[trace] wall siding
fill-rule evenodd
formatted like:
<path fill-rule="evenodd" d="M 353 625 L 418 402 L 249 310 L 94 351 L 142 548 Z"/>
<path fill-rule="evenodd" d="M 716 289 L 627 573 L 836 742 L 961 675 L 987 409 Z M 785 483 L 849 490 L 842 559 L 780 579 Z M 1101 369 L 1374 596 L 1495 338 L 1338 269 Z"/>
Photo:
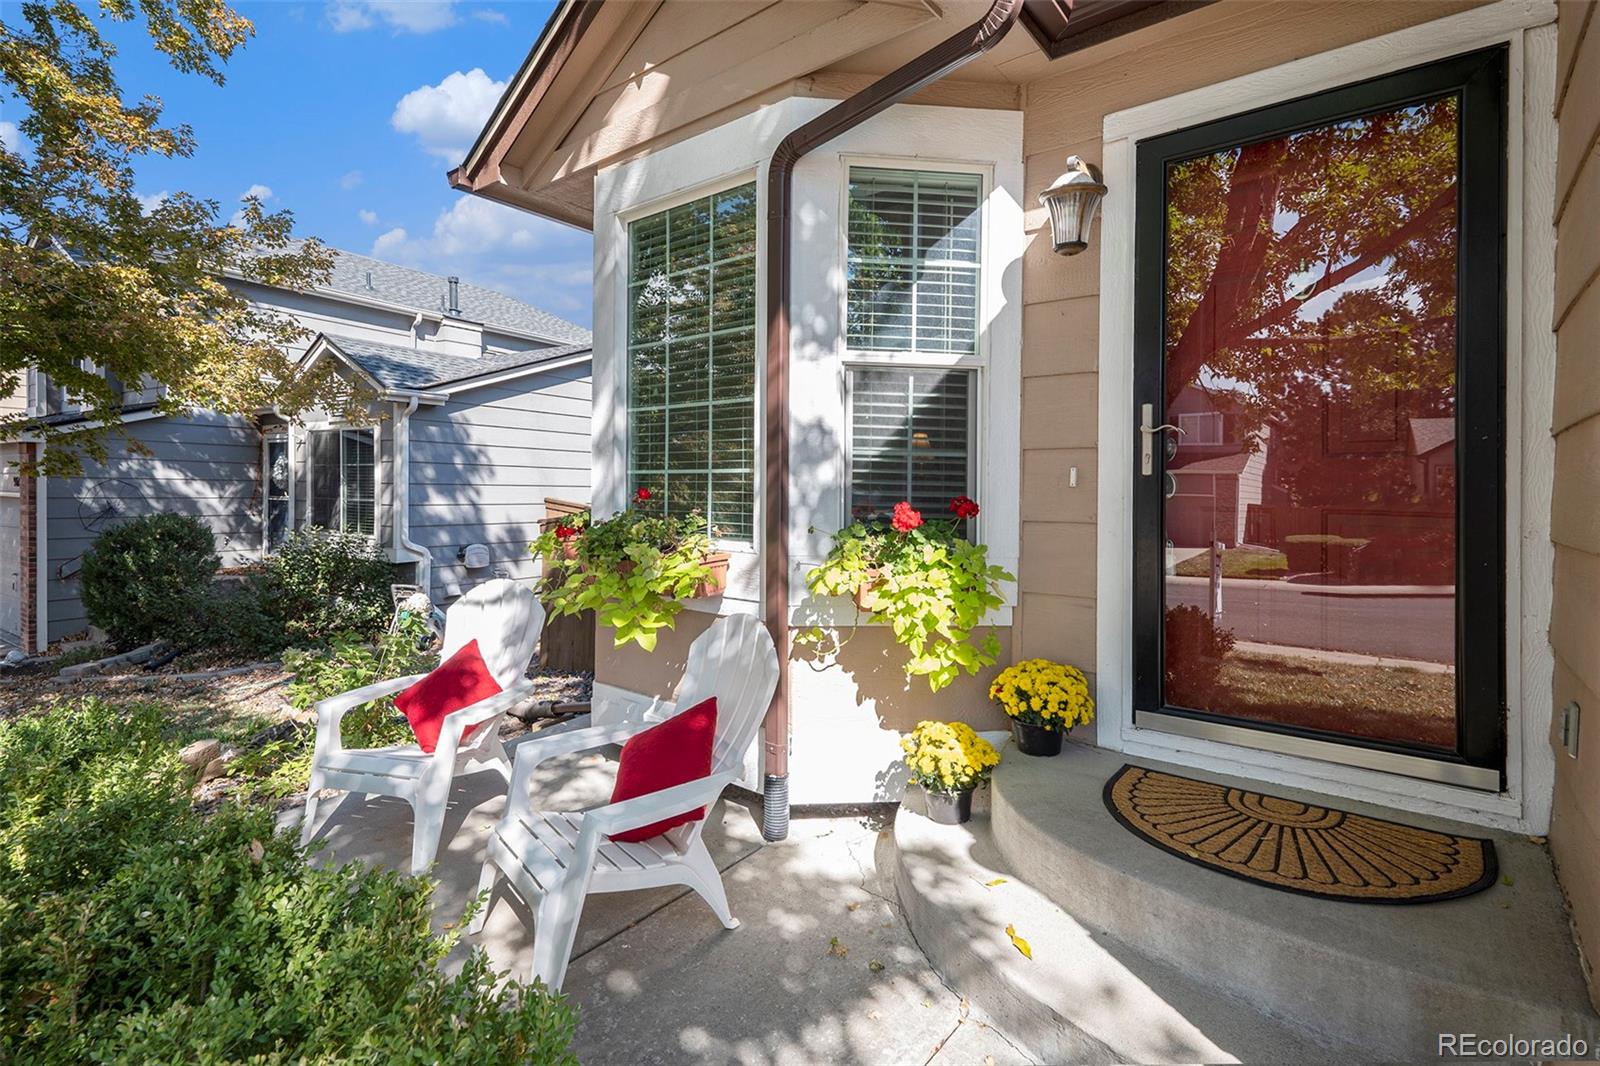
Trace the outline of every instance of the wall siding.
<path fill-rule="evenodd" d="M 46 562 L 48 639 L 55 641 L 84 629 L 88 625 L 79 596 L 78 577 L 57 577 L 63 567 L 74 570 L 82 554 L 109 522 L 94 523 L 93 508 L 84 502 L 93 493 L 103 493 L 117 499 L 120 519 L 161 512 L 196 515 L 213 531 L 222 566 L 236 566 L 259 557 L 261 541 L 260 508 L 261 437 L 246 419 L 206 413 L 128 423 L 123 430 L 149 454 L 133 454 L 120 442 L 112 442 L 118 452 L 103 464 L 86 461 L 82 477 L 46 479 L 48 555 Z"/>
<path fill-rule="evenodd" d="M 1594 0 L 1562 0 L 1559 6 L 1558 44 L 1557 286 L 1555 312 L 1558 370 L 1553 428 L 1558 446 L 1552 505 L 1552 535 L 1556 552 L 1556 578 L 1550 633 L 1556 664 L 1553 698 L 1558 732 L 1561 708 L 1575 700 L 1586 717 L 1577 760 L 1558 753 L 1550 841 L 1585 956 L 1592 997 L 1600 1005 L 1594 967 L 1600 958 L 1600 628 L 1593 608 L 1600 591 L 1600 363 L 1600 143 L 1600 13 Z M 1559 747 L 1559 735 L 1553 731 L 1551 742 Z"/>
<path fill-rule="evenodd" d="M 461 392 L 444 405 L 419 408 L 411 417 L 409 538 L 429 551 L 432 558 L 432 593 L 436 600 L 451 600 L 470 587 L 499 574 L 517 579 L 531 578 L 536 572 L 527 547 L 537 534 L 546 496 L 587 501 L 590 493 L 590 421 L 591 383 L 588 363 Z M 469 572 L 457 559 L 457 552 L 468 543 L 482 543 L 490 548 L 492 567 Z"/>

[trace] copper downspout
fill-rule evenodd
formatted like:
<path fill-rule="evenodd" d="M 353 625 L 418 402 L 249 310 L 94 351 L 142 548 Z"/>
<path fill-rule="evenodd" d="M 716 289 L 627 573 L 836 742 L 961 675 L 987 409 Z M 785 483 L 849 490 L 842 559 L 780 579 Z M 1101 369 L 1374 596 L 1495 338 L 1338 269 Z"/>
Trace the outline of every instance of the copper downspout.
<path fill-rule="evenodd" d="M 762 833 L 769 842 L 785 838 L 788 824 L 789 686 L 788 638 L 789 564 L 788 540 L 790 287 L 792 180 L 796 164 L 805 155 L 990 50 L 1014 26 L 1023 0 L 994 0 L 984 17 L 788 134 L 773 152 L 767 179 L 766 305 L 767 309 L 765 412 L 766 448 L 764 492 L 765 560 L 764 574 L 765 620 L 779 653 L 779 680 L 764 726 L 765 770 Z"/>

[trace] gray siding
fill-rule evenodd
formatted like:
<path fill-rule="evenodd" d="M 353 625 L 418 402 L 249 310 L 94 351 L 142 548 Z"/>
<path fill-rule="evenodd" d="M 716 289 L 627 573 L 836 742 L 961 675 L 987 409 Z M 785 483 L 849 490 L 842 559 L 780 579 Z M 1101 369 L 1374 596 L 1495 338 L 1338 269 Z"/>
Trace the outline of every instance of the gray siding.
<path fill-rule="evenodd" d="M 459 393 L 443 406 L 419 408 L 411 417 L 410 539 L 429 550 L 432 557 L 432 593 L 437 600 L 450 599 L 499 571 L 513 578 L 531 577 L 535 570 L 527 546 L 536 535 L 546 496 L 587 501 L 590 497 L 590 428 L 591 382 L 587 362 Z M 492 567 L 468 572 L 456 559 L 460 547 L 479 542 L 491 549 Z"/>
<path fill-rule="evenodd" d="M 75 478 L 49 478 L 46 484 L 48 637 L 52 642 L 88 626 L 79 597 L 76 569 L 80 558 L 99 532 L 117 520 L 162 511 L 200 516 L 213 531 L 223 566 L 236 566 L 259 557 L 262 536 L 260 504 L 261 438 L 253 425 L 244 419 L 207 413 L 129 423 L 123 430 L 149 454 L 132 453 L 119 440 L 112 443 L 120 452 L 103 465 L 86 461 L 83 476 Z M 117 500 L 117 516 L 101 516 L 95 501 L 103 496 Z M 72 572 L 65 578 L 56 576 L 64 569 Z"/>

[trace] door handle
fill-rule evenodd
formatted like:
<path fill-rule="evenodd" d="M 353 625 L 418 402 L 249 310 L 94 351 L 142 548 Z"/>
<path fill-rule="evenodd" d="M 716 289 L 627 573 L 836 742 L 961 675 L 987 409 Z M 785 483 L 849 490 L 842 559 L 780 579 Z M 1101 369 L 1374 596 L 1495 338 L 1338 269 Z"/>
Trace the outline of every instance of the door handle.
<path fill-rule="evenodd" d="M 1153 404 L 1146 403 L 1141 406 L 1141 475 L 1146 476 L 1153 475 L 1153 442 L 1156 434 L 1168 430 L 1176 432 L 1181 436 L 1186 435 L 1186 431 L 1176 425 L 1168 424 L 1155 425 Z"/>

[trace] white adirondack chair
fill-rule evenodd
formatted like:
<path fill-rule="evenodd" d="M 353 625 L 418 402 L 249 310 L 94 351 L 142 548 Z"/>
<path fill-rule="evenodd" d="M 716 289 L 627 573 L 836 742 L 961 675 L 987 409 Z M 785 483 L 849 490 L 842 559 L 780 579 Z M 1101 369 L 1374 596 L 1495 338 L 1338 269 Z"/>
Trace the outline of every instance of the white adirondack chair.
<path fill-rule="evenodd" d="M 371 749 L 346 749 L 341 742 L 340 721 L 349 710 L 404 689 L 426 675 L 416 674 L 376 683 L 319 702 L 316 706 L 318 720 L 313 761 L 302 826 L 301 844 L 309 843 L 315 833 L 319 791 L 325 788 L 345 789 L 362 797 L 369 792 L 400 797 L 411 804 L 414 814 L 411 872 L 418 875 L 428 869 L 437 851 L 454 774 L 463 769 L 493 768 L 509 781 L 512 770 L 499 734 L 498 718 L 532 693 L 525 673 L 546 614 L 531 588 L 498 578 L 472 588 L 447 609 L 441 663 L 475 638 L 488 669 L 503 691 L 446 716 L 433 753 L 424 753 L 416 742 Z M 463 744 L 461 736 L 467 727 L 482 724 Z"/>
<path fill-rule="evenodd" d="M 778 678 L 778 661 L 770 634 L 753 616 L 737 615 L 721 618 L 693 643 L 675 701 L 658 701 L 626 724 L 588 728 L 519 743 L 505 812 L 491 835 L 478 890 L 492 893 L 473 921 L 470 932 L 481 932 L 502 876 L 535 912 L 535 933 L 531 973 L 553 990 L 561 987 L 586 894 L 684 884 L 701 895 L 727 929 L 736 928 L 717 867 L 702 838 L 703 818 L 641 843 L 615 842 L 607 836 L 704 806 L 708 811 L 727 785 L 737 779 L 772 698 Z M 713 696 L 717 697 L 717 722 L 710 776 L 639 797 L 578 812 L 535 810 L 529 784 L 538 765 L 551 758 L 615 744 Z"/>

